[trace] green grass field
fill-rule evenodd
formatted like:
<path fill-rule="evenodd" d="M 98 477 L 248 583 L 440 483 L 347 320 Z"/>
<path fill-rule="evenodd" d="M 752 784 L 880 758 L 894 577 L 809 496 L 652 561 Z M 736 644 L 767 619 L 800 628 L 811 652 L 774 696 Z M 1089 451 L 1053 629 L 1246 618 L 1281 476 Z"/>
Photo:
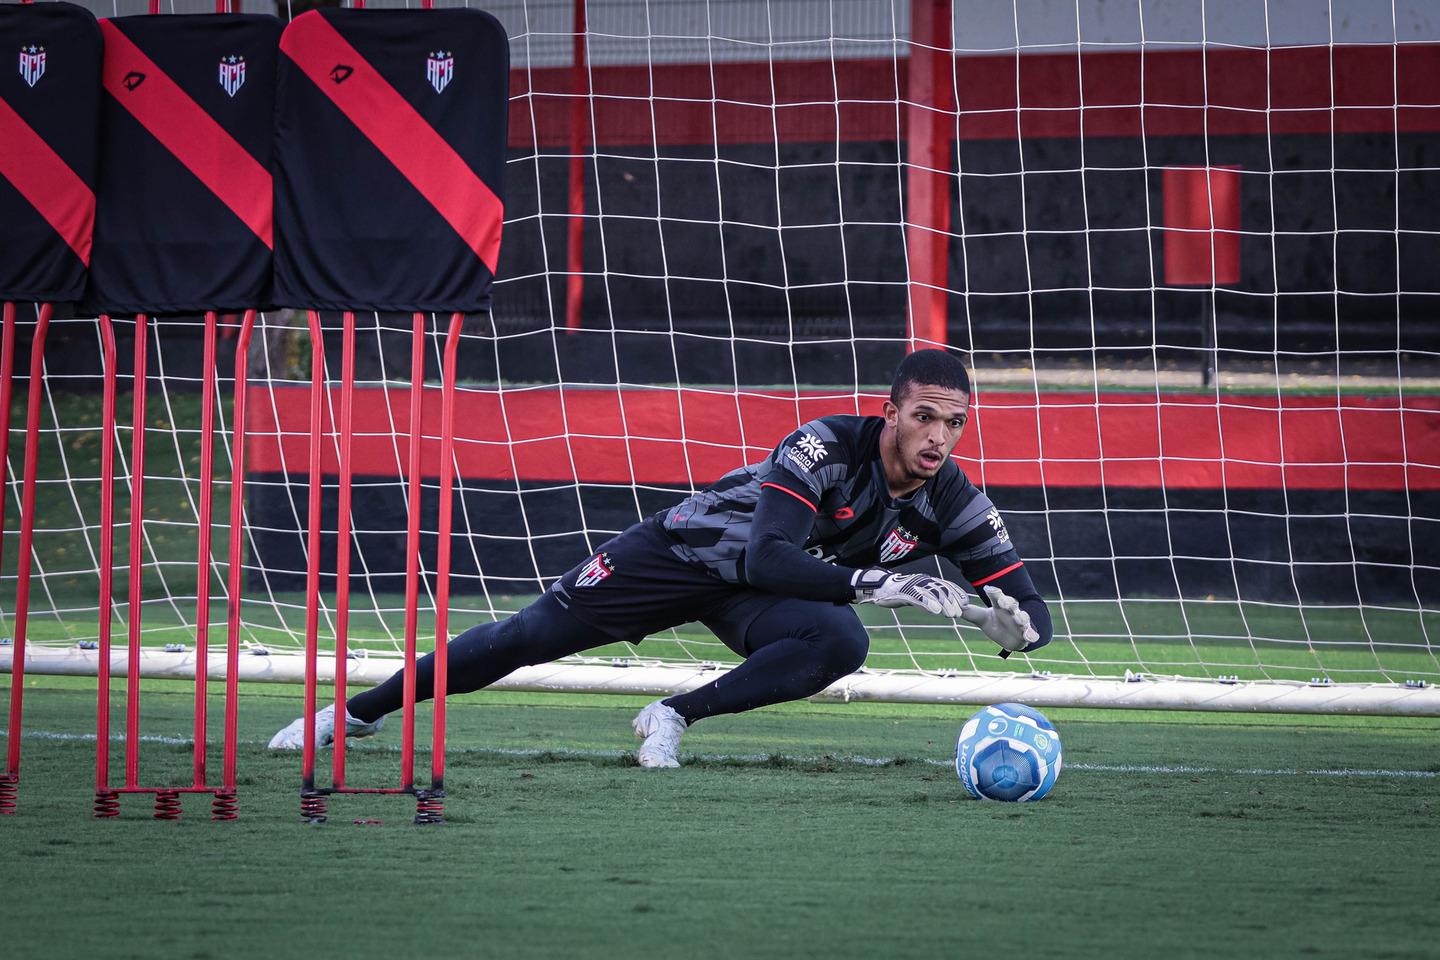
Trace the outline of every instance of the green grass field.
<path fill-rule="evenodd" d="M 798 704 L 704 722 L 687 735 L 682 770 L 648 771 L 632 766 L 629 721 L 642 700 L 485 693 L 452 700 L 446 826 L 414 827 L 408 798 L 335 798 L 327 825 L 298 822 L 299 756 L 266 751 L 268 735 L 299 713 L 298 687 L 247 685 L 241 712 L 241 820 L 211 824 L 206 801 L 194 799 L 181 823 L 153 822 L 147 798 L 127 798 L 119 821 L 92 820 L 94 681 L 29 679 L 19 815 L 0 821 L 0 856 L 6 871 L 0 924 L 6 957 L 794 957 L 1156 957 L 1435 957 L 1440 933 L 1432 883 L 1440 868 L 1440 720 L 1262 717 L 1050 710 L 1064 738 L 1067 766 L 1052 796 L 1037 805 L 1001 805 L 968 800 L 948 763 L 964 709 L 873 704 Z M 184 739 L 190 730 L 190 685 L 146 680 L 142 735 Z M 399 773 L 398 730 L 351 746 L 351 784 L 389 785 Z M 189 746 L 153 741 L 142 744 L 142 780 L 188 776 Z"/>
<path fill-rule="evenodd" d="M 1440 720 L 1048 711 L 1062 731 L 1068 765 L 1053 796 L 1035 806 L 971 802 L 947 765 L 965 709 L 874 704 L 798 704 L 704 722 L 686 737 L 684 769 L 646 772 L 633 766 L 629 721 L 643 700 L 485 693 L 452 700 L 446 826 L 415 828 L 408 799 L 337 798 L 328 825 L 298 822 L 299 757 L 263 748 L 273 731 L 300 713 L 299 687 L 246 684 L 241 705 L 240 822 L 210 824 L 205 800 L 192 800 L 181 823 L 154 823 L 146 798 L 127 798 L 120 821 L 92 820 L 94 681 L 30 675 L 27 684 L 19 815 L 0 821 L 0 955 L 60 957 L 632 957 L 1237 956 L 1432 957 L 1440 954 L 1440 920 L 1432 901 L 1440 860 Z M 1440 678 L 1440 613 L 1410 609 L 1291 608 L 1202 598 L 1183 601 L 1054 602 L 1058 638 L 1038 657 L 999 661 L 989 640 L 869 608 L 871 667 L 1118 674 L 1126 669 L 1197 676 L 1384 681 Z M 54 415 L 65 428 L 41 449 L 39 510 L 45 524 L 28 637 L 39 643 L 71 643 L 96 636 L 95 522 L 98 518 L 98 399 L 56 394 Z M 147 473 L 156 479 L 146 499 L 145 642 L 193 642 L 198 442 L 155 407 Z M 190 686 L 180 682 L 144 682 L 142 780 L 179 782 L 189 776 Z M 303 597 L 247 598 L 245 639 L 290 648 L 304 631 Z M 735 658 L 703 631 L 689 630 L 633 648 L 614 644 L 596 654 L 729 661 Z M 351 784 L 390 785 L 398 775 L 398 728 L 352 748 Z M 401 617 L 366 611 L 358 596 L 351 642 L 393 651 Z M 216 484 L 216 557 L 226 556 L 228 486 Z M 483 598 L 457 597 L 452 630 L 488 614 Z M 172 394 L 176 422 L 198 424 L 198 397 Z M 122 493 L 118 518 L 121 566 L 131 503 Z M 212 643 L 224 641 L 223 607 L 214 605 Z M 513 610 L 527 598 L 495 598 L 494 607 Z M 3 574 L 13 578 L 16 551 L 6 549 Z M 116 598 L 126 596 L 126 570 L 117 568 Z M 10 676 L 0 674 L 0 705 L 8 700 Z M 130 610 L 117 606 L 116 640 Z M 225 564 L 213 568 L 219 597 Z"/>

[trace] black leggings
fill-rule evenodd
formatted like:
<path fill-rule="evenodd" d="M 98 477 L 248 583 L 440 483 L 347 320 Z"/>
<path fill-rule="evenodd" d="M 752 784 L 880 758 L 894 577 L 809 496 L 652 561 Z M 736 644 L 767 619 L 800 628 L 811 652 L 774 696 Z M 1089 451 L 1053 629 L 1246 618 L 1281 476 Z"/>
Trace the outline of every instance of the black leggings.
<path fill-rule="evenodd" d="M 868 637 L 851 608 L 822 602 L 786 598 L 773 603 L 751 621 L 739 640 L 748 659 L 709 684 L 665 700 L 689 722 L 720 714 L 734 713 L 811 696 L 860 667 L 868 649 Z M 549 592 L 506 620 L 478 624 L 449 643 L 447 695 L 467 693 L 484 688 L 522 666 L 546 663 L 614 640 L 570 614 Z M 403 707 L 403 670 L 378 686 L 355 695 L 346 705 L 351 716 L 368 723 Z M 425 701 L 433 696 L 433 653 L 417 662 L 416 699 Z"/>

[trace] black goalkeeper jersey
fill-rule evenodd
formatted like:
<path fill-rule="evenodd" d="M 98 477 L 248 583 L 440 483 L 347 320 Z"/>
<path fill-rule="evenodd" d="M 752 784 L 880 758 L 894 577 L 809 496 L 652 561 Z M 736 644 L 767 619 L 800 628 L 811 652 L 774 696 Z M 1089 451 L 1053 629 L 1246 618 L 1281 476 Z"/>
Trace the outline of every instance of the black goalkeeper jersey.
<path fill-rule="evenodd" d="M 878 446 L 884 423 L 883 418 L 837 415 L 813 420 L 788 436 L 765 460 L 736 469 L 664 513 L 662 523 L 678 543 L 677 552 L 728 582 L 746 584 L 745 556 L 756 506 L 763 486 L 779 486 L 817 511 L 814 524 L 804 546 L 812 556 L 847 567 L 894 566 L 936 555 L 947 557 L 976 587 L 1022 564 L 997 508 L 950 459 L 923 487 L 902 498 L 890 497 Z"/>

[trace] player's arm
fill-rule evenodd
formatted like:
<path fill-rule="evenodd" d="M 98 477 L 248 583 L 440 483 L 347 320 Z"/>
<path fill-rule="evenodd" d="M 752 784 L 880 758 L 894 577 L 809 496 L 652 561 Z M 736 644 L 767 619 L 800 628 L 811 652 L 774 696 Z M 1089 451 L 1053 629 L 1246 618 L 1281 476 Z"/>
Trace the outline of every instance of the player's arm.
<path fill-rule="evenodd" d="M 814 526 L 816 507 L 811 489 L 797 478 L 787 477 L 785 471 L 775 470 L 762 485 L 750 530 L 750 539 L 744 555 L 745 577 L 752 586 L 769 592 L 801 598 L 845 603 L 854 598 L 850 583 L 851 570 L 819 560 L 803 548 Z"/>
<path fill-rule="evenodd" d="M 970 604 L 960 616 L 978 627 L 1008 652 L 1031 652 L 1049 643 L 1053 635 L 1053 626 L 1048 607 L 1036 588 L 1018 555 L 1012 550 L 1003 559 L 1014 559 L 998 572 L 985 576 L 972 576 L 962 565 L 962 570 L 986 605 Z"/>
<path fill-rule="evenodd" d="M 805 494 L 814 494 L 806 483 L 782 470 L 774 470 L 762 485 L 743 565 L 750 585 L 770 592 L 807 599 L 826 600 L 837 603 L 873 602 L 886 606 L 916 606 L 936 615 L 959 617 L 967 599 L 962 590 L 947 581 L 921 574 L 896 574 L 882 568 L 855 569 L 823 562 L 802 549 L 813 527 L 817 505 Z"/>
<path fill-rule="evenodd" d="M 1005 657 L 1012 652 L 1030 652 L 1048 644 L 1052 638 L 1053 626 L 1048 607 L 1036 588 L 1010 538 L 999 512 L 982 492 L 977 494 L 962 511 L 962 519 L 949 534 L 943 554 L 958 567 L 980 596 L 984 604 L 970 604 L 962 615 L 1003 648 Z"/>

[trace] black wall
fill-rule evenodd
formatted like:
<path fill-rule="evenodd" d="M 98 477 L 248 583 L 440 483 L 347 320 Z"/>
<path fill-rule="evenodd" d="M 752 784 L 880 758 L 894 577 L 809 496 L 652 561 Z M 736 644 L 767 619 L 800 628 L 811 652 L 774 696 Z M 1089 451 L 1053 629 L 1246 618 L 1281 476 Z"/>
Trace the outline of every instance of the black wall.
<path fill-rule="evenodd" d="M 1013 537 L 1044 596 L 1054 598 L 1133 597 L 1240 598 L 1280 603 L 1411 604 L 1440 602 L 1440 492 L 1405 492 L 1268 490 L 1170 490 L 1123 488 L 991 488 L 988 493 L 1004 513 Z M 667 508 L 686 494 L 680 488 L 542 484 L 500 485 L 469 481 L 456 501 L 452 591 L 508 594 L 537 592 L 639 517 Z M 302 483 L 287 487 L 280 475 L 252 476 L 248 496 L 255 546 L 247 589 L 285 591 L 304 591 L 303 541 L 309 489 Z M 403 592 L 406 518 L 402 486 L 393 478 L 358 478 L 353 488 L 357 532 L 352 553 L 352 590 Z M 334 590 L 335 537 L 332 533 L 321 540 L 322 590 Z M 333 532 L 339 499 L 333 478 L 328 478 L 322 503 L 322 524 Z M 423 500 L 422 529 L 437 529 L 438 491 L 431 482 Z M 435 536 L 423 536 L 424 567 L 435 570 Z"/>

